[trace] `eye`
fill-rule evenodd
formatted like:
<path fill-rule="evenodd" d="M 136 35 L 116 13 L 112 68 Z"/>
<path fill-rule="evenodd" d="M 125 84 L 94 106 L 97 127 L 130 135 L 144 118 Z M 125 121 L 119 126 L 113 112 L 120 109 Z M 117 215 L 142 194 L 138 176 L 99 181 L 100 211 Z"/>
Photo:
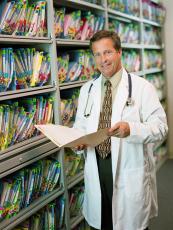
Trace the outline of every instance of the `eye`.
<path fill-rule="evenodd" d="M 100 55 L 99 53 L 98 53 L 96 53 L 92 55 L 96 58 L 101 56 Z"/>
<path fill-rule="evenodd" d="M 107 51 L 108 54 L 112 54 L 112 51 L 110 50 Z"/>
<path fill-rule="evenodd" d="M 109 56 L 110 56 L 114 53 L 113 52 L 112 50 L 105 50 L 104 53 L 104 55 Z"/>

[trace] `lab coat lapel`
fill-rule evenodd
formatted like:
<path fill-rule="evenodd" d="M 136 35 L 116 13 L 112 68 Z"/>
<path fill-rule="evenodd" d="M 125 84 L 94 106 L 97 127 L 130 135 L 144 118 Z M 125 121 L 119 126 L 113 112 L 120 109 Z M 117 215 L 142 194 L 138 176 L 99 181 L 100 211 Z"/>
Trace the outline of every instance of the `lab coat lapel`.
<path fill-rule="evenodd" d="M 93 117 L 94 115 L 92 125 L 91 129 L 94 131 L 97 131 L 98 127 L 100 113 L 101 99 L 101 80 L 102 78 L 100 74 L 100 77 L 96 80 L 93 82 L 93 91 L 92 95 L 93 99 L 93 108 L 94 110 Z"/>
<path fill-rule="evenodd" d="M 113 104 L 112 117 L 111 124 L 112 126 L 116 124 L 117 122 L 121 121 L 122 117 L 122 113 L 124 108 L 125 107 L 128 96 L 128 77 L 127 72 L 123 69 L 122 79 L 121 80 L 119 84 L 116 96 Z M 111 140 L 112 140 L 111 144 L 112 152 L 112 163 L 113 179 L 114 183 L 116 178 L 117 168 L 119 159 L 120 149 L 120 143 L 121 139 L 120 138 L 112 137 Z"/>
<path fill-rule="evenodd" d="M 117 93 L 115 99 L 113 103 L 112 116 L 112 123 L 110 124 L 114 125 L 117 122 L 121 121 L 122 113 L 123 109 L 126 104 L 126 103 L 128 96 L 128 77 L 127 72 L 123 69 L 122 79 L 121 80 L 118 87 Z"/>

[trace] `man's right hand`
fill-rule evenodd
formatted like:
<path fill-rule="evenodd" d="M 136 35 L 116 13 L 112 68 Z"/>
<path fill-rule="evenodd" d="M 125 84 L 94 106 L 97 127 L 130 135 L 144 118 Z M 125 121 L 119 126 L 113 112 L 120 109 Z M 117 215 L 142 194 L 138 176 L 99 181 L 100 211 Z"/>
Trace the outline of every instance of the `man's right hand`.
<path fill-rule="evenodd" d="M 87 148 L 87 145 L 83 144 L 81 145 L 79 145 L 74 148 L 75 150 L 79 151 L 83 150 Z"/>

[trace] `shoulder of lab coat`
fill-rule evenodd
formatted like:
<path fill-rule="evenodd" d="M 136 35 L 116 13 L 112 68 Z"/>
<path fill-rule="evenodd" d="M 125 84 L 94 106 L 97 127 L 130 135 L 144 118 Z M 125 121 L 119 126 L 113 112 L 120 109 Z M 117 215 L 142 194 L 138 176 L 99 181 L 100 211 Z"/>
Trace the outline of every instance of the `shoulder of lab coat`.
<path fill-rule="evenodd" d="M 145 79 L 132 74 L 132 98 L 135 91 L 134 100 L 138 99 L 136 97 L 141 97 L 140 104 L 141 121 L 132 122 L 128 122 L 130 127 L 130 134 L 126 139 L 126 141 L 136 143 L 148 143 L 160 141 L 166 137 L 168 131 L 166 115 L 159 100 L 157 93 L 153 85 Z"/>

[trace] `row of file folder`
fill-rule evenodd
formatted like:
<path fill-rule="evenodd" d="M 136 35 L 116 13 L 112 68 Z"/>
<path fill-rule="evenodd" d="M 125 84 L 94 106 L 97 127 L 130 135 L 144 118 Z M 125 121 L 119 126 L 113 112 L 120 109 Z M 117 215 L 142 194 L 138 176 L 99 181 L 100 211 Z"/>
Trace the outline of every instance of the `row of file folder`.
<path fill-rule="evenodd" d="M 59 161 L 52 159 L 45 159 L 37 162 L 15 173 L 0 180 L 0 220 L 3 220 L 5 218 L 9 218 L 17 214 L 21 209 L 26 207 L 30 205 L 33 201 L 46 194 L 52 191 L 58 186 L 58 182 L 60 177 L 60 171 L 61 167 Z"/>
<path fill-rule="evenodd" d="M 60 83 L 76 81 L 77 80 L 88 80 L 94 78 L 96 75 L 96 68 L 92 53 L 88 50 L 85 50 L 81 49 L 79 50 L 74 50 L 66 52 L 58 53 L 57 63 L 58 67 L 58 78 Z"/>
<path fill-rule="evenodd" d="M 84 196 L 84 186 L 83 186 L 80 184 L 72 188 L 69 192 L 69 206 L 70 216 L 73 217 L 79 215 L 82 209 L 82 207 Z"/>
<path fill-rule="evenodd" d="M 123 50 L 122 55 L 122 62 L 125 68 L 126 69 L 130 72 L 133 72 L 140 71 L 141 66 L 141 62 L 140 53 L 138 51 L 131 49 L 133 50 L 128 51 L 130 50 Z"/>
<path fill-rule="evenodd" d="M 78 89 L 74 89 L 76 90 L 72 90 L 72 93 L 71 98 L 67 99 L 61 99 L 61 105 L 60 103 L 61 107 L 60 105 L 61 111 L 61 116 L 62 124 L 66 126 L 71 126 L 75 119 L 77 108 L 78 103 L 79 91 Z"/>
<path fill-rule="evenodd" d="M 108 0 L 108 7 L 115 10 L 120 11 L 124 13 L 129 14 L 136 16 L 139 16 L 140 8 L 139 4 L 139 0 Z"/>
<path fill-rule="evenodd" d="M 73 150 L 69 148 L 65 148 L 65 154 L 64 152 L 65 162 L 65 173 L 68 178 L 72 177 L 83 171 L 84 167 L 84 158 L 82 154 L 77 154 L 72 151 Z"/>
<path fill-rule="evenodd" d="M 36 124 L 43 124 L 52 123 L 53 117 L 53 98 L 48 96 L 49 97 L 43 96 L 36 96 L 38 97 L 26 98 L 22 98 L 18 101 L 7 101 L 0 105 L 0 131 L 1 129 L 0 136 L 0 150 L 3 150 L 10 146 L 27 139 L 31 137 L 39 134 L 39 133 L 34 126 Z"/>
<path fill-rule="evenodd" d="M 54 29 L 55 27 L 55 36 L 58 38 L 72 39 L 83 40 L 81 41 L 90 39 L 93 35 L 95 33 L 99 30 L 103 30 L 105 23 L 105 19 L 103 16 L 97 15 L 94 14 L 89 11 L 84 11 L 78 10 L 70 12 L 66 13 L 66 8 L 62 7 L 64 8 L 55 9 L 54 18 L 55 24 Z"/>
<path fill-rule="evenodd" d="M 166 89 L 165 78 L 163 74 L 164 73 L 158 73 L 154 74 L 148 74 L 146 77 L 147 80 L 155 86 L 158 96 L 161 102 L 162 103 L 163 103 L 163 99 L 167 98 L 166 97 Z M 165 104 L 164 102 L 164 105 L 162 104 L 163 107 L 166 112 Z"/>
<path fill-rule="evenodd" d="M 13 229 L 15 230 L 57 230 L 62 228 L 64 223 L 65 204 L 65 199 L 62 197 L 59 198 L 47 205 L 45 207 L 25 221 L 18 226 Z"/>
<path fill-rule="evenodd" d="M 40 86 L 42 86 L 49 80 L 50 76 L 50 58 L 49 54 L 43 51 L 36 50 L 35 48 L 21 48 L 17 49 L 9 48 L 1 48 L 0 51 L 0 92 L 3 92 L 9 90 L 23 89 L 31 87 Z"/>
<path fill-rule="evenodd" d="M 146 69 L 153 68 L 162 68 L 163 64 L 163 60 L 162 53 L 161 51 L 153 50 L 144 50 L 144 66 Z"/>
<path fill-rule="evenodd" d="M 1 34 L 25 36 L 36 37 L 34 36 L 41 37 L 46 36 L 47 32 L 46 11 L 46 1 L 38 1 L 31 4 L 28 0 L 10 0 L 12 1 L 3 0 L 0 4 L 0 32 Z"/>
<path fill-rule="evenodd" d="M 142 0 L 143 17 L 150 20 L 155 21 L 161 24 L 163 24 L 165 19 L 166 11 L 166 10 L 162 4 L 161 5 L 161 1 L 157 1 L 159 2 L 156 4 L 151 0 Z"/>
<path fill-rule="evenodd" d="M 131 22 L 132 21 L 126 22 L 120 20 L 110 19 L 109 22 L 109 29 L 110 31 L 114 31 L 119 34 L 122 43 L 131 43 L 136 44 L 140 43 L 140 31 L 139 24 Z"/>

